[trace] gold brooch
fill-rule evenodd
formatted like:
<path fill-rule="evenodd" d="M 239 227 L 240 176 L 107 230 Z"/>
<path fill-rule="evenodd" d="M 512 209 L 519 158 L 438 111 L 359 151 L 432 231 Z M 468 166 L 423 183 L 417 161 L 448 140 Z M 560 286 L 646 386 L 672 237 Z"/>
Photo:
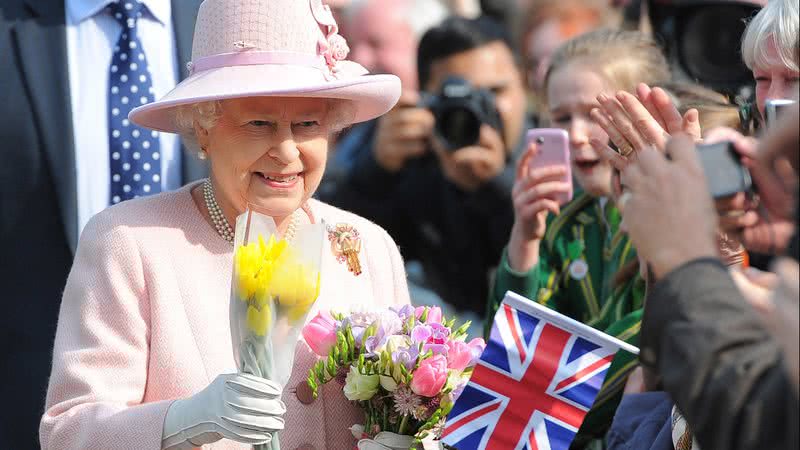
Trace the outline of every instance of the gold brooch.
<path fill-rule="evenodd" d="M 331 249 L 333 254 L 340 263 L 346 263 L 350 272 L 357 276 L 361 273 L 361 267 L 358 255 L 361 249 L 361 240 L 358 231 L 351 225 L 343 223 L 339 223 L 334 227 L 328 227 L 328 239 L 331 243 Z"/>

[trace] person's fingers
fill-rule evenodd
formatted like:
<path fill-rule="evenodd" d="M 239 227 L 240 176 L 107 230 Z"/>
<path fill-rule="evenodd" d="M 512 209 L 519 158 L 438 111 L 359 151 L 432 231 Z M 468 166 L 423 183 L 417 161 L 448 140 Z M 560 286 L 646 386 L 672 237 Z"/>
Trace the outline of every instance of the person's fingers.
<path fill-rule="evenodd" d="M 634 126 L 647 143 L 654 145 L 659 148 L 663 148 L 666 138 L 665 136 L 666 132 L 645 106 L 640 102 L 638 98 L 627 92 L 622 91 L 617 94 L 617 100 L 621 103 Z"/>
<path fill-rule="evenodd" d="M 759 221 L 759 217 L 757 213 L 752 211 L 751 211 L 736 215 L 719 215 L 719 225 L 721 229 L 727 232 L 737 232 L 743 229 L 755 226 Z"/>
<path fill-rule="evenodd" d="M 568 193 L 572 187 L 569 183 L 559 182 L 545 182 L 537 185 L 526 191 L 514 199 L 515 205 L 520 208 L 536 200 L 545 198 L 555 200 L 557 196 Z"/>
<path fill-rule="evenodd" d="M 414 107 L 419 104 L 420 98 L 420 94 L 415 90 L 409 90 L 407 89 L 402 91 L 399 99 L 394 108 Z"/>
<path fill-rule="evenodd" d="M 390 122 L 391 128 L 393 131 L 398 128 L 408 129 L 407 133 L 425 133 L 426 136 L 432 132 L 435 124 L 435 119 L 432 113 L 428 109 L 414 108 L 405 108 L 392 112 Z"/>
<path fill-rule="evenodd" d="M 632 145 L 635 150 L 639 150 L 647 144 L 644 138 L 634 125 L 624 108 L 617 98 L 602 94 L 598 96 L 599 102 L 616 128 L 627 141 Z"/>
<path fill-rule="evenodd" d="M 773 289 L 778 280 L 778 276 L 774 272 L 763 271 L 753 267 L 749 267 L 742 272 L 749 281 L 757 286 L 767 289 Z"/>
<path fill-rule="evenodd" d="M 620 171 L 624 170 L 628 163 L 628 159 L 621 155 L 606 144 L 597 139 L 594 138 L 590 139 L 590 144 L 601 157 L 608 161 L 616 169 Z"/>
<path fill-rule="evenodd" d="M 743 214 L 750 204 L 746 194 L 742 192 L 743 193 L 738 193 L 722 198 L 715 200 L 715 208 L 720 215 L 732 214 L 736 214 L 740 215 Z"/>
<path fill-rule="evenodd" d="M 233 417 L 229 417 L 224 415 L 220 418 L 230 426 L 235 427 L 252 432 L 257 436 L 261 433 L 279 431 L 284 429 L 285 423 L 284 419 L 280 416 L 258 415 L 240 414 Z M 237 430 L 236 435 L 242 435 Z"/>
<path fill-rule="evenodd" d="M 659 110 L 653 102 L 652 94 L 652 90 L 646 83 L 640 83 L 636 89 L 637 97 L 642 104 L 649 112 L 663 130 L 667 129 L 663 118 Z"/>
<path fill-rule="evenodd" d="M 620 151 L 623 156 L 629 156 L 634 150 L 632 144 L 628 141 L 611 121 L 603 110 L 595 108 L 590 111 L 590 117 L 605 131 L 609 138 Z"/>
<path fill-rule="evenodd" d="M 462 165 L 470 165 L 476 162 L 484 163 L 490 161 L 493 156 L 492 153 L 483 147 L 466 147 L 452 153 L 452 161 L 457 164 Z"/>
<path fill-rule="evenodd" d="M 674 135 L 683 131 L 683 118 L 678 110 L 673 103 L 671 97 L 662 89 L 657 87 L 652 90 L 651 98 L 654 104 L 663 119 L 666 126 L 666 130 L 670 135 Z"/>
<path fill-rule="evenodd" d="M 533 220 L 536 215 L 544 211 L 547 211 L 555 215 L 560 214 L 560 208 L 557 202 L 550 199 L 541 199 L 519 209 L 519 218 L 526 220 Z"/>
<path fill-rule="evenodd" d="M 516 196 L 536 185 L 544 182 L 557 181 L 562 181 L 566 173 L 566 168 L 562 166 L 549 166 L 531 170 L 527 176 L 516 181 L 512 190 L 512 196 Z"/>
<path fill-rule="evenodd" d="M 699 113 L 697 109 L 692 108 L 685 113 L 682 119 L 682 132 L 692 137 L 695 142 L 700 142 L 703 140 L 699 117 Z"/>
<path fill-rule="evenodd" d="M 742 158 L 746 158 L 752 161 L 756 160 L 758 156 L 757 146 L 758 142 L 755 138 L 748 136 L 742 136 L 740 133 L 737 139 L 729 139 L 734 143 L 734 148 L 739 154 Z"/>
<path fill-rule="evenodd" d="M 625 172 L 629 172 L 632 167 L 641 171 L 642 176 L 651 176 L 664 170 L 667 166 L 668 162 L 662 154 L 652 146 L 647 146 L 639 151 L 637 155 L 637 162 L 629 164 L 629 169 Z M 627 181 L 623 185 L 628 186 Z"/>
<path fill-rule="evenodd" d="M 684 134 L 678 134 L 667 143 L 666 151 L 667 155 L 674 163 L 679 164 L 686 168 L 702 171 L 699 158 L 695 146 L 695 142 L 691 137 Z"/>
<path fill-rule="evenodd" d="M 481 124 L 479 131 L 479 146 L 491 149 L 502 149 L 505 147 L 502 138 L 501 134 L 496 130 L 490 126 L 486 124 Z"/>
<path fill-rule="evenodd" d="M 412 157 L 419 156 L 427 152 L 428 147 L 425 141 L 419 139 L 395 140 L 393 145 L 396 151 L 404 155 Z"/>
<path fill-rule="evenodd" d="M 263 378 L 248 374 L 237 374 L 228 378 L 225 383 L 227 388 L 248 396 L 274 399 L 278 397 L 282 394 L 281 388 L 275 383 L 267 380 Z"/>
<path fill-rule="evenodd" d="M 517 164 L 516 171 L 516 179 L 521 180 L 527 177 L 530 171 L 530 164 L 532 160 L 536 155 L 538 150 L 537 146 L 535 142 L 531 142 L 526 150 L 520 159 Z"/>

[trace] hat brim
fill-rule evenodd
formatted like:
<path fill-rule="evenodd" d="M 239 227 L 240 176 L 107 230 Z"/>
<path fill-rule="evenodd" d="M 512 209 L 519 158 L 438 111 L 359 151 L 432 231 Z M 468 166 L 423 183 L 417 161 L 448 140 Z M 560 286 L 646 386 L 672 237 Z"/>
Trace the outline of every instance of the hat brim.
<path fill-rule="evenodd" d="M 352 123 L 367 121 L 385 114 L 395 105 L 400 96 L 400 79 L 393 75 L 364 75 L 328 81 L 319 69 L 303 66 L 270 64 L 266 65 L 248 65 L 216 68 L 197 73 L 180 82 L 175 88 L 158 101 L 140 106 L 130 112 L 129 119 L 135 124 L 159 131 L 176 133 L 180 131 L 175 120 L 176 111 L 180 106 L 202 102 L 237 98 L 270 96 L 323 98 L 349 100 L 355 108 Z"/>

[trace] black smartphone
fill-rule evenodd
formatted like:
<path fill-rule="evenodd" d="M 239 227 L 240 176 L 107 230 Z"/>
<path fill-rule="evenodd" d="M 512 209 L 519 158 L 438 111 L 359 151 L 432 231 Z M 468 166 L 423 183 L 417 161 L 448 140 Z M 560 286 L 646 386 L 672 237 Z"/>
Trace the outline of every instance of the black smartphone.
<path fill-rule="evenodd" d="M 732 142 L 722 142 L 714 144 L 702 144 L 697 146 L 698 153 L 703 167 L 711 195 L 714 199 L 723 198 L 741 192 L 751 192 L 753 187 L 751 176 L 748 169 L 742 165 L 739 155 L 736 151 Z"/>

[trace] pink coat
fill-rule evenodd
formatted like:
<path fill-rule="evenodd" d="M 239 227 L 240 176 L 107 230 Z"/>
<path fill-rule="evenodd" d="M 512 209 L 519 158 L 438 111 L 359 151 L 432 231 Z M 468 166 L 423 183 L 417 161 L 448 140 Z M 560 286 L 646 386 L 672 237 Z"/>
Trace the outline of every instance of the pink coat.
<path fill-rule="evenodd" d="M 160 449 L 164 417 L 172 400 L 187 397 L 205 388 L 218 374 L 235 372 L 228 316 L 233 247 L 217 235 L 213 227 L 205 221 L 191 197 L 189 187 L 178 191 L 123 203 L 95 216 L 83 232 L 63 297 L 56 336 L 52 371 L 40 431 L 42 448 L 55 450 L 82 449 Z M 364 305 L 386 307 L 410 302 L 402 260 L 396 245 L 383 229 L 360 217 L 314 200 L 309 203 L 317 220 L 355 225 L 362 237 L 361 261 L 363 273 L 356 277 L 326 249 L 322 264 L 321 292 L 314 310 Z M 280 437 L 282 449 L 352 449 L 355 442 L 348 428 L 364 421 L 360 411 L 347 402 L 336 382 L 325 386 L 319 398 L 312 401 L 304 385 L 306 374 L 316 358 L 301 338 L 296 347 L 294 370 L 282 398 L 287 403 L 286 426 Z M 205 448 L 222 449 L 247 449 L 246 445 L 224 440 Z"/>

